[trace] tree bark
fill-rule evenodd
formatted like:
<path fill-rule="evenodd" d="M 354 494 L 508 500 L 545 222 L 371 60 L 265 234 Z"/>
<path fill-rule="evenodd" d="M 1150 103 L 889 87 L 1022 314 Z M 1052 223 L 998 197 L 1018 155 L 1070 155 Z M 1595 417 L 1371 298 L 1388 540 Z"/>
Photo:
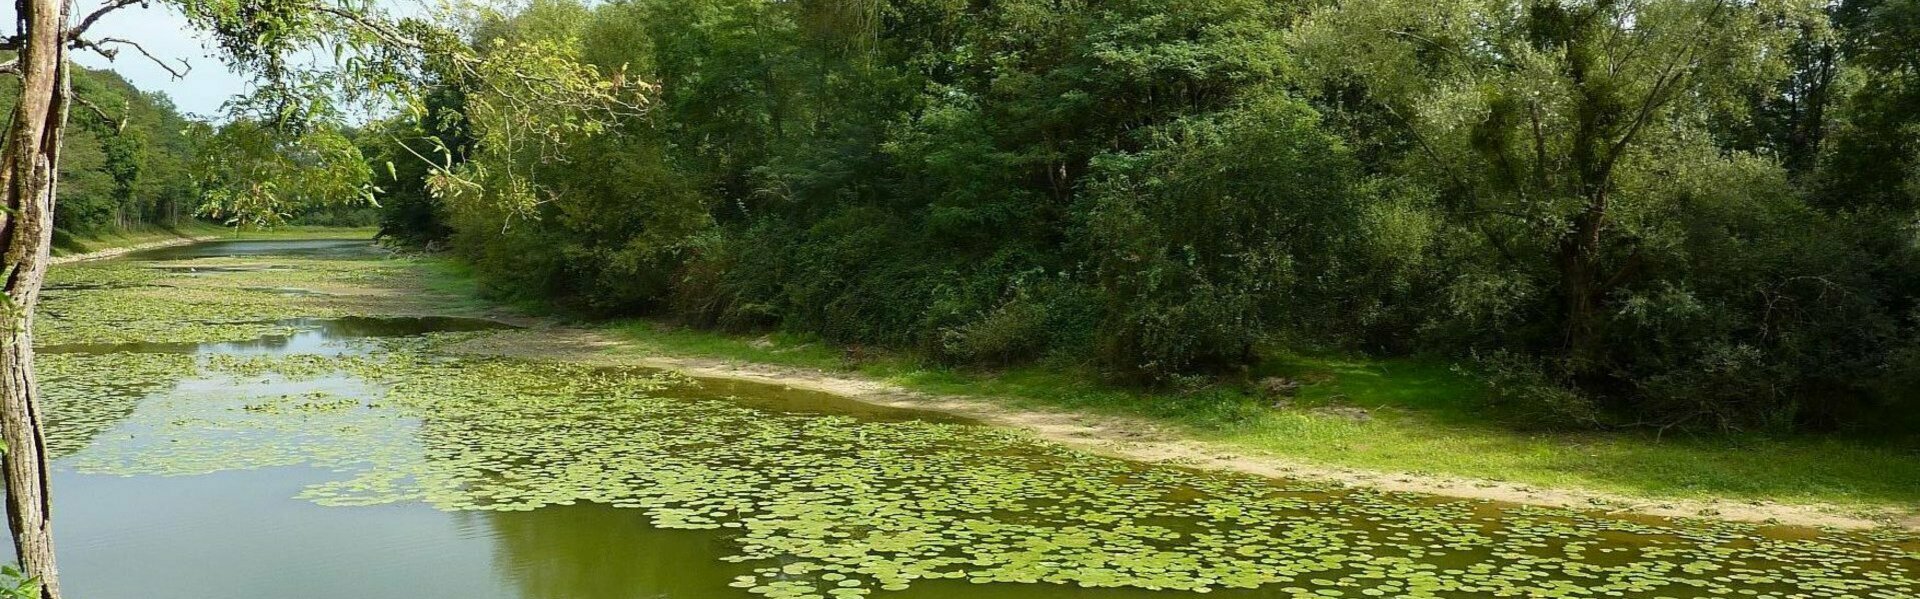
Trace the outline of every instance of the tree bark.
<path fill-rule="evenodd" d="M 1606 195 L 1602 192 L 1587 199 L 1585 210 L 1575 219 L 1572 233 L 1563 243 L 1560 253 L 1562 285 L 1568 365 L 1569 372 L 1577 377 L 1592 376 L 1601 360 L 1600 304 L 1606 290 L 1601 280 L 1599 255 L 1606 212 Z"/>
<path fill-rule="evenodd" d="M 1602 359 L 1602 303 L 1607 291 L 1601 272 L 1614 160 L 1638 124 L 1623 123 L 1621 117 L 1626 105 L 1613 95 L 1613 82 L 1604 65 L 1607 49 L 1599 45 L 1602 35 L 1587 25 L 1615 11 L 1612 0 L 1603 0 L 1578 16 L 1561 13 L 1557 28 L 1564 27 L 1567 75 L 1574 87 L 1576 119 L 1569 160 L 1575 178 L 1569 192 L 1580 204 L 1558 249 L 1565 336 L 1566 372 L 1577 378 L 1595 377 Z M 1659 94 L 1659 84 L 1652 93 Z"/>
<path fill-rule="evenodd" d="M 6 132 L 4 151 L 0 151 L 0 195 L 8 211 L 0 216 L 0 290 L 5 304 L 0 307 L 0 440 L 5 442 L 5 454 L 0 456 L 0 474 L 4 475 L 7 516 L 21 570 L 38 581 L 43 599 L 59 599 L 50 520 L 50 494 L 39 393 L 33 367 L 32 318 L 49 258 L 61 139 L 67 119 L 71 88 L 66 47 L 68 0 L 16 0 L 23 43 L 20 52 L 21 93 Z"/>

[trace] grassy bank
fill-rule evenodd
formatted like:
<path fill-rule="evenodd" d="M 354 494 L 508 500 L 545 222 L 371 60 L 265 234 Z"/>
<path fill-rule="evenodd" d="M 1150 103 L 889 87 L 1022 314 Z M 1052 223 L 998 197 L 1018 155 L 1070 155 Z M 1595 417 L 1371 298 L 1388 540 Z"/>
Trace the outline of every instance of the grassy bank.
<path fill-rule="evenodd" d="M 209 238 L 238 239 L 277 238 L 371 238 L 376 230 L 372 228 L 353 228 L 294 226 L 263 230 L 252 229 L 242 230 L 199 221 L 174 226 L 150 226 L 128 229 L 111 229 L 81 232 L 55 231 L 53 256 L 66 256 L 170 242 L 175 240 Z"/>
<path fill-rule="evenodd" d="M 54 235 L 52 252 L 54 256 L 66 256 L 173 241 L 174 240 L 216 236 L 226 232 L 226 228 L 208 223 L 193 222 L 176 226 L 147 226 L 128 229 L 108 229 L 80 232 L 57 230 Z"/>
<path fill-rule="evenodd" d="M 1381 360 L 1282 355 L 1271 360 L 1268 370 L 1306 383 L 1284 407 L 1236 384 L 1182 394 L 1145 392 L 1102 384 L 1093 373 L 1060 367 L 1026 366 L 992 372 L 964 371 L 931 365 L 901 354 L 850 356 L 847 351 L 800 335 L 737 336 L 670 326 L 648 321 L 630 321 L 606 325 L 611 332 L 656 352 L 851 372 L 919 391 L 994 397 L 1022 406 L 1062 407 L 1144 417 L 1174 426 L 1191 436 L 1249 451 L 1341 467 L 1492 480 L 1545 487 L 1582 489 L 1652 499 L 1722 499 L 1830 504 L 1848 508 L 1912 509 L 1920 503 L 1920 451 L 1891 443 L 1832 437 L 1693 436 L 1642 432 L 1551 433 L 1518 429 L 1491 422 L 1478 410 L 1480 385 L 1442 362 L 1405 359 Z"/>
<path fill-rule="evenodd" d="M 1031 365 L 991 371 L 963 370 L 931 364 L 904 353 L 855 351 L 800 334 L 737 335 L 674 326 L 648 320 L 630 320 L 599 324 L 603 331 L 649 352 L 845 372 L 923 392 L 995 398 L 1016 407 L 1064 408 L 1147 418 L 1198 439 L 1225 444 L 1239 450 L 1332 466 L 1399 473 L 1480 479 L 1540 487 L 1585 490 L 1647 499 L 1764 501 L 1911 512 L 1920 504 L 1920 449 L 1908 444 L 1831 436 L 1709 436 L 1641 431 L 1613 432 L 1545 432 L 1502 425 L 1480 409 L 1483 390 L 1477 381 L 1439 360 L 1271 355 L 1250 380 L 1276 375 L 1304 383 L 1297 395 L 1276 408 L 1274 400 L 1243 384 L 1226 384 L 1191 392 L 1151 392 L 1104 384 L 1094 372 L 1071 366 Z M 436 290 L 471 296 L 476 287 L 467 268 L 448 261 L 437 265 L 428 285 Z"/>

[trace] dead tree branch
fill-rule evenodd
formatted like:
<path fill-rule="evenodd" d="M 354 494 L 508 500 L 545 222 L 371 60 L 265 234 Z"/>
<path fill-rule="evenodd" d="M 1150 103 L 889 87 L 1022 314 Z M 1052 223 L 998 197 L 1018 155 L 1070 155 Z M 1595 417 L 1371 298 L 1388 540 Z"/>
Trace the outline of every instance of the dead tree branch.
<path fill-rule="evenodd" d="M 83 34 L 100 19 L 106 15 L 123 8 L 137 4 L 144 8 L 148 6 L 148 0 L 112 0 L 86 16 L 74 27 L 68 31 L 68 40 L 76 42 L 80 41 Z"/>
<path fill-rule="evenodd" d="M 120 49 L 107 47 L 108 44 L 124 45 L 133 48 L 146 58 L 167 72 L 175 79 L 184 78 L 191 70 L 191 65 L 184 59 L 178 59 L 177 66 L 166 61 L 151 53 L 139 43 L 120 38 L 107 37 L 94 40 L 74 39 L 72 43 L 75 49 L 89 49 L 112 61 L 116 60 Z"/>

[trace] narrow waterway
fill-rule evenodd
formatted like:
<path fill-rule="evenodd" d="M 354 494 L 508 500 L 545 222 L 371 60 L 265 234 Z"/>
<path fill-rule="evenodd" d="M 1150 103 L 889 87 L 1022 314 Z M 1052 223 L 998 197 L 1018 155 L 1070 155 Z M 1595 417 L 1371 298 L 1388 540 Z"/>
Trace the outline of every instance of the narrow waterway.
<path fill-rule="evenodd" d="M 1909 536 L 1654 520 L 1328 487 L 1117 461 L 942 415 L 869 406 L 822 394 L 651 371 L 454 354 L 442 347 L 509 327 L 450 308 L 457 299 L 424 295 L 418 262 L 388 257 L 362 240 L 224 242 L 163 249 L 56 269 L 43 318 L 51 331 L 41 348 L 55 466 L 56 533 L 65 589 L 77 599 L 432 598 L 570 599 L 812 597 L 1172 597 L 1205 594 L 1252 597 L 1920 597 L 1920 544 Z"/>

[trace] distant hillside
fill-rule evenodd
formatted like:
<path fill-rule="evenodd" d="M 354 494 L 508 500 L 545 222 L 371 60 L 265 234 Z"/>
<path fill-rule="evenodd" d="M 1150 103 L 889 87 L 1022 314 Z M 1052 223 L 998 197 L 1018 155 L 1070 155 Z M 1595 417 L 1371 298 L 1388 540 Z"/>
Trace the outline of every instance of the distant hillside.
<path fill-rule="evenodd" d="M 193 218 L 197 194 L 186 169 L 193 151 L 188 129 L 196 124 L 182 115 L 164 93 L 141 91 L 115 72 L 77 67 L 73 82 L 76 94 L 100 109 L 99 113 L 77 102 L 73 107 L 64 145 L 56 224 L 63 231 L 78 233 L 156 225 L 174 225 Z M 17 82 L 9 78 L 0 87 L 0 109 L 10 109 L 18 94 Z M 117 122 L 125 122 L 116 134 Z"/>

